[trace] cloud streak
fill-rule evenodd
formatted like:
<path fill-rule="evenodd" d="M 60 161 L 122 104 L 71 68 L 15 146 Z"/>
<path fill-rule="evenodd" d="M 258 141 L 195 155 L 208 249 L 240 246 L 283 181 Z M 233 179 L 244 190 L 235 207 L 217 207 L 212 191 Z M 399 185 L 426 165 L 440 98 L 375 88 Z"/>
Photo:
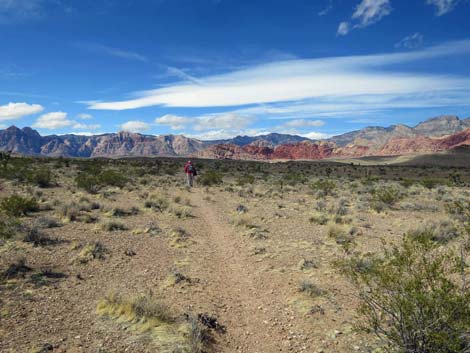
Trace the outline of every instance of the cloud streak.
<path fill-rule="evenodd" d="M 87 50 L 92 52 L 99 53 L 119 58 L 123 59 L 144 62 L 146 63 L 150 60 L 145 56 L 140 54 L 132 51 L 122 49 L 94 43 L 74 43 L 79 47 Z"/>
<path fill-rule="evenodd" d="M 427 4 L 435 6 L 436 10 L 436 16 L 441 16 L 446 14 L 452 11 L 457 5 L 460 1 L 461 0 L 427 0 Z"/>
<path fill-rule="evenodd" d="M 127 100 L 104 102 L 94 101 L 89 104 L 89 109 L 104 110 L 125 110 L 153 106 L 176 107 L 231 107 L 289 102 L 293 104 L 307 100 L 319 105 L 331 100 L 335 102 L 347 97 L 367 96 L 374 97 L 374 102 L 380 97 L 388 97 L 394 99 L 430 92 L 443 96 L 449 93 L 458 94 L 470 88 L 470 80 L 465 77 L 460 77 L 396 71 L 389 67 L 406 63 L 456 55 L 470 54 L 470 40 L 463 40 L 444 44 L 420 50 L 388 54 L 277 61 L 224 74 L 199 78 L 201 84 L 179 83 L 157 89 L 139 92 L 137 98 Z"/>

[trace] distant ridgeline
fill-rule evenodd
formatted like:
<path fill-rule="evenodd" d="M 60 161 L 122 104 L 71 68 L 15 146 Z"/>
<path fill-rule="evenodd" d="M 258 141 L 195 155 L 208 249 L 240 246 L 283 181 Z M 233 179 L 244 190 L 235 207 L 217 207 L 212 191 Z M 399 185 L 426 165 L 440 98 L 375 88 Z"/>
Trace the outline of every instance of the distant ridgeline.
<path fill-rule="evenodd" d="M 320 141 L 316 141 L 299 136 L 275 133 L 253 137 L 247 136 L 238 136 L 232 139 L 212 141 L 204 141 L 179 135 L 165 135 L 157 136 L 126 132 L 121 132 L 90 136 L 74 135 L 70 134 L 42 136 L 36 131 L 28 127 L 20 129 L 14 126 L 0 131 L 0 151 L 10 151 L 15 154 L 57 157 L 104 157 L 161 156 L 170 157 L 187 156 L 220 159 L 273 160 L 313 160 L 331 158 L 375 156 L 390 156 L 439 152 L 450 150 L 465 145 L 470 145 L 470 118 L 460 119 L 455 116 L 442 116 L 424 121 L 413 127 L 402 125 L 395 125 L 388 127 L 370 127 L 336 136 Z"/>

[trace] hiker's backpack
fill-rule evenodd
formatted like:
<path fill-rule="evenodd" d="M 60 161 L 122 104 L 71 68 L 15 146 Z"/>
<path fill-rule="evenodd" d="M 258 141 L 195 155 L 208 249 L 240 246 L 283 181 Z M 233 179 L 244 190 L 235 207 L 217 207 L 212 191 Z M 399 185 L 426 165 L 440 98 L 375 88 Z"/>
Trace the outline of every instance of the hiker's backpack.
<path fill-rule="evenodd" d="M 189 164 L 188 167 L 188 172 L 192 174 L 195 174 L 195 169 L 193 165 L 191 164 Z"/>

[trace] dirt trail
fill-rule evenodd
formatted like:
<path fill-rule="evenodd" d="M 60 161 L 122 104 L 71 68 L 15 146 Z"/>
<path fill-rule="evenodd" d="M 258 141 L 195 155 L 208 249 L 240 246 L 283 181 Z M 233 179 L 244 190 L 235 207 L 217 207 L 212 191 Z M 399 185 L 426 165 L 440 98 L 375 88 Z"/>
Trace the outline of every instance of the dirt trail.
<path fill-rule="evenodd" d="M 201 248 L 197 251 L 200 262 L 195 265 L 211 279 L 204 290 L 210 297 L 206 299 L 213 301 L 214 308 L 219 308 L 218 315 L 221 322 L 227 326 L 227 333 L 221 337 L 218 351 L 225 352 L 280 352 L 282 335 L 278 327 L 273 327 L 275 315 L 273 309 L 279 309 L 283 306 L 276 302 L 277 298 L 272 283 L 267 283 L 259 267 L 250 254 L 250 244 L 239 234 L 234 231 L 232 226 L 224 216 L 220 208 L 216 210 L 216 205 L 203 199 L 203 190 L 195 190 L 191 195 L 191 202 L 195 207 L 194 212 L 200 223 L 198 243 Z"/>

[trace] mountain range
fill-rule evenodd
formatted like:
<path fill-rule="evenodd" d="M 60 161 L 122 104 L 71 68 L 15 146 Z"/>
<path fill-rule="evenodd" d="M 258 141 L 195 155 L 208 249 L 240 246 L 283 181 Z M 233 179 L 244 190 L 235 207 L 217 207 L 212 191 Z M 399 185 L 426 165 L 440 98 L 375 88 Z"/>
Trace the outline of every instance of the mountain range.
<path fill-rule="evenodd" d="M 281 160 L 300 159 L 319 159 L 330 158 L 397 155 L 446 151 L 462 145 L 470 145 L 470 118 L 460 119 L 456 116 L 448 115 L 426 120 L 413 127 L 405 125 L 395 125 L 388 127 L 369 127 L 318 141 L 294 135 L 273 133 L 259 136 L 238 136 L 232 139 L 209 141 L 204 141 L 179 135 L 162 135 L 158 136 L 127 132 L 111 133 L 91 136 L 73 135 L 74 134 L 41 136 L 37 131 L 27 127 L 21 129 L 13 126 L 0 131 L 0 150 L 26 155 L 57 157 L 111 157 L 163 156 L 170 157 L 185 156 L 224 159 Z"/>

